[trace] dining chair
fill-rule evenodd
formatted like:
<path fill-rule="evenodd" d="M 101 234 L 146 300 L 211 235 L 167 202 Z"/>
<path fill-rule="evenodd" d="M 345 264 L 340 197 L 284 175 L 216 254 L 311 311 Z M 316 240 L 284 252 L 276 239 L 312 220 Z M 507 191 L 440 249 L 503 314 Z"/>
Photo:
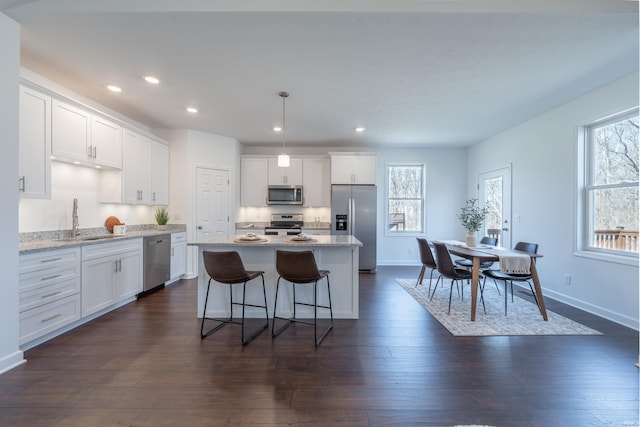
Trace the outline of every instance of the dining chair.
<path fill-rule="evenodd" d="M 497 287 L 497 281 L 499 280 L 504 282 L 505 302 L 504 301 L 505 317 L 507 314 L 507 297 L 508 291 L 507 286 L 510 285 L 512 302 L 514 301 L 513 292 L 513 282 L 524 282 L 528 283 L 536 304 L 539 308 L 539 303 L 531 282 L 532 277 L 531 274 L 508 274 L 495 269 L 488 269 L 482 271 L 483 277 L 484 275 L 483 288 L 487 277 L 493 279 Z M 517 242 L 513 249 L 517 251 L 523 252 L 531 254 L 536 254 L 538 250 L 538 244 L 526 242 Z M 531 260 L 535 263 L 535 258 Z"/>
<path fill-rule="evenodd" d="M 421 261 L 422 265 L 418 278 L 416 282 L 416 287 L 423 282 L 424 275 L 427 268 L 431 269 L 430 270 L 429 285 L 427 295 L 431 292 L 431 284 L 434 272 L 437 268 L 437 264 L 428 242 L 425 238 L 416 238 L 418 244 L 420 256 Z M 436 284 L 440 280 L 440 277 L 438 277 Z"/>
<path fill-rule="evenodd" d="M 224 326 L 231 323 L 241 325 L 241 336 L 242 344 L 245 345 L 254 339 L 268 327 L 268 316 L 264 275 L 264 271 L 246 271 L 239 254 L 235 251 L 226 251 L 222 252 L 204 251 L 203 256 L 204 266 L 210 278 L 208 282 L 203 312 L 201 327 L 201 340 L 215 332 Z M 210 318 L 206 317 L 207 305 L 209 298 L 209 293 L 212 281 L 229 286 L 229 297 L 230 305 L 228 318 Z M 265 315 L 265 323 L 248 338 L 245 338 L 245 307 L 251 307 L 264 309 Z M 264 305 L 252 304 L 246 302 L 246 286 L 248 282 L 258 277 L 262 277 L 262 285 Z M 236 302 L 233 298 L 233 285 L 242 284 L 242 302 Z M 241 306 L 242 310 L 241 321 L 233 320 L 233 310 L 234 306 Z M 218 323 L 206 332 L 204 332 L 205 320 L 211 320 Z"/>
<path fill-rule="evenodd" d="M 455 268 L 455 266 L 451 258 L 451 256 L 445 244 L 440 242 L 434 242 L 435 252 L 436 250 L 437 265 L 437 269 L 441 277 L 451 279 L 448 313 L 450 313 L 453 285 L 460 281 L 470 280 L 472 277 L 472 273 L 466 269 Z M 481 299 L 484 311 L 486 314 L 486 309 L 481 291 Z M 437 287 L 437 282 L 436 285 L 430 299 L 432 299 Z"/>
<path fill-rule="evenodd" d="M 314 340 L 316 348 L 333 328 L 333 317 L 329 278 L 330 271 L 324 270 L 319 270 L 312 251 L 296 251 L 276 250 L 276 270 L 279 275 L 276 284 L 274 311 L 272 323 L 272 337 L 276 337 L 294 322 L 310 325 L 314 326 Z M 292 284 L 292 305 L 293 313 L 292 317 L 286 318 L 277 315 L 277 306 L 281 280 L 282 278 Z M 296 300 L 296 286 L 302 284 L 310 284 L 313 283 L 313 293 L 312 302 Z M 318 339 L 318 308 L 329 310 L 330 320 L 329 324 Z M 314 313 L 313 321 L 304 320 L 296 317 L 296 309 L 298 305 L 313 307 Z M 318 283 L 322 278 L 326 278 L 328 301 L 328 305 L 318 304 Z M 276 319 L 285 320 L 284 324 L 276 331 Z"/>
<path fill-rule="evenodd" d="M 471 270 L 473 266 L 473 261 L 469 259 L 457 259 L 453 262 L 459 267 L 462 267 Z M 496 246 L 498 238 L 489 236 L 485 236 L 480 240 L 480 244 L 492 246 Z M 480 261 L 480 269 L 482 270 L 490 268 L 494 263 L 493 261 Z M 500 291 L 498 286 L 496 282 L 496 290 L 500 296 Z"/>

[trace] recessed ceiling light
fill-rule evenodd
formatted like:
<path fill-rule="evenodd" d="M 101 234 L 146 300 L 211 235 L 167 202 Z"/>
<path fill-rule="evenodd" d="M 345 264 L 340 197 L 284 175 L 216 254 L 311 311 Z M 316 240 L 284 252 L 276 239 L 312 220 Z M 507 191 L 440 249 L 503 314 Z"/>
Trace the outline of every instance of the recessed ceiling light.
<path fill-rule="evenodd" d="M 356 127 L 355 130 L 356 132 L 361 133 L 365 131 L 365 128 L 363 127 Z"/>
<path fill-rule="evenodd" d="M 274 126 L 273 129 L 273 131 L 277 132 L 281 132 L 282 130 L 282 128 L 278 126 Z"/>
<path fill-rule="evenodd" d="M 198 109 L 194 107 L 187 107 L 186 109 L 189 113 L 193 113 L 194 114 L 198 112 Z"/>
<path fill-rule="evenodd" d="M 161 81 L 157 78 L 153 76 L 144 76 L 144 80 L 149 83 L 152 84 L 159 84 L 160 82 Z"/>
<path fill-rule="evenodd" d="M 113 85 L 109 85 L 108 84 L 107 89 L 112 92 L 118 93 L 122 92 L 122 89 L 120 87 Z"/>

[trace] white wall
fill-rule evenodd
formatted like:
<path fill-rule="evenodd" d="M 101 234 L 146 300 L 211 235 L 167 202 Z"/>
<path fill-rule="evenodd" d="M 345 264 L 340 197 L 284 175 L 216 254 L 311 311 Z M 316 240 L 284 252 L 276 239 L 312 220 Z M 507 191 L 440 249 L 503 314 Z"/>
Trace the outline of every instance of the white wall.
<path fill-rule="evenodd" d="M 464 239 L 464 231 L 456 216 L 466 197 L 466 149 L 425 148 L 387 148 L 377 150 L 378 156 L 377 168 L 378 200 L 377 260 L 378 265 L 420 265 L 419 254 L 416 241 L 416 235 L 408 236 L 386 235 L 384 216 L 386 195 L 386 170 L 388 163 L 399 162 L 412 162 L 425 164 L 426 172 L 426 198 L 425 202 L 426 230 L 420 237 L 425 237 L 429 240 L 440 239 Z"/>
<path fill-rule="evenodd" d="M 19 53 L 20 29 L 18 24 L 3 14 L 0 14 L 0 55 L 2 59 L 0 67 L 0 128 L 2 132 L 2 156 L 0 156 L 0 197 L 3 201 L 3 211 L 0 232 L 2 236 L 0 247 L 0 256 L 3 281 L 0 290 L 0 348 L 0 373 L 24 362 L 23 353 L 19 349 L 18 278 L 18 190 L 17 186 L 18 170 L 18 115 Z"/>
<path fill-rule="evenodd" d="M 638 74 L 635 73 L 475 145 L 469 149 L 467 190 L 470 197 L 476 197 L 476 181 L 479 173 L 512 164 L 513 215 L 520 215 L 520 223 L 512 223 L 512 241 L 530 241 L 539 243 L 543 257 L 538 264 L 543 288 L 546 295 L 628 326 L 638 329 L 638 267 L 577 256 L 574 252 L 576 222 L 577 128 L 600 118 L 634 107 L 638 105 Z M 570 287 L 564 284 L 564 274 L 570 274 L 572 278 Z"/>
<path fill-rule="evenodd" d="M 239 181 L 240 145 L 235 139 L 194 130 L 180 130 L 158 129 L 153 133 L 170 142 L 170 200 L 169 209 L 175 219 L 186 224 L 187 236 L 187 241 L 195 241 L 196 227 L 196 167 L 203 167 L 227 170 L 230 178 L 229 195 L 230 224 L 229 233 L 234 229 L 236 207 L 239 202 Z M 186 277 L 196 277 L 198 270 L 197 247 L 187 247 Z"/>

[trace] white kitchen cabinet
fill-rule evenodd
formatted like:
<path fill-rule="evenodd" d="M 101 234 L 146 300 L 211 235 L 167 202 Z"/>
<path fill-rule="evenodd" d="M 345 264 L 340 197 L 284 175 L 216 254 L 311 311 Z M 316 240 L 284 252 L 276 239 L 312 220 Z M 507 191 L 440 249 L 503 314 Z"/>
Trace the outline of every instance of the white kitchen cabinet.
<path fill-rule="evenodd" d="M 91 155 L 95 164 L 116 169 L 122 169 L 122 148 L 123 144 L 122 129 L 120 125 L 99 116 L 92 115 L 91 126 Z"/>
<path fill-rule="evenodd" d="M 120 125 L 72 104 L 53 98 L 52 103 L 52 152 L 54 159 L 93 167 L 97 166 L 118 169 L 122 167 L 122 129 Z"/>
<path fill-rule="evenodd" d="M 304 207 L 328 207 L 331 203 L 330 161 L 328 157 L 303 157 L 303 179 L 302 183 L 303 187 L 304 203 Z"/>
<path fill-rule="evenodd" d="M 19 198 L 51 198 L 51 97 L 25 86 L 20 86 L 19 125 Z"/>
<path fill-rule="evenodd" d="M 124 203 L 131 204 L 168 205 L 169 169 L 169 149 L 167 145 L 159 141 L 154 140 L 126 127 L 123 131 L 123 159 L 122 170 L 103 170 L 100 175 L 100 202 L 105 203 Z"/>
<path fill-rule="evenodd" d="M 263 207 L 267 206 L 268 165 L 268 159 L 265 157 L 241 157 L 241 206 L 250 206 Z"/>
<path fill-rule="evenodd" d="M 19 260 L 19 300 L 20 322 L 20 343 L 25 344 L 81 319 L 80 304 L 81 280 L 81 252 L 79 248 L 71 248 L 20 255 Z"/>
<path fill-rule="evenodd" d="M 85 317 L 113 306 L 133 296 L 142 291 L 143 277 L 143 243 L 141 238 L 114 242 L 101 243 L 82 247 L 82 316 Z"/>
<path fill-rule="evenodd" d="M 171 233 L 171 252 L 170 275 L 170 280 L 174 281 L 181 278 L 186 272 L 186 232 Z"/>
<path fill-rule="evenodd" d="M 376 155 L 356 154 L 354 155 L 331 155 L 331 184 L 367 184 L 376 185 Z"/>
<path fill-rule="evenodd" d="M 91 121 L 91 114 L 84 110 L 54 98 L 52 101 L 52 153 L 56 160 L 75 161 L 85 163 L 92 161 L 91 145 L 89 141 Z"/>
<path fill-rule="evenodd" d="M 169 205 L 169 147 L 166 145 L 156 141 L 152 141 L 151 146 L 151 175 L 150 179 L 151 183 L 151 204 L 156 205 Z"/>
<path fill-rule="evenodd" d="M 270 157 L 268 160 L 268 185 L 303 185 L 303 159 L 298 157 L 290 157 L 290 167 L 279 167 L 277 163 L 277 157 Z"/>
<path fill-rule="evenodd" d="M 123 134 L 123 167 L 122 174 L 123 202 L 134 204 L 150 204 L 151 200 L 151 184 L 150 180 L 151 172 L 151 140 L 136 132 L 129 130 L 125 130 Z"/>

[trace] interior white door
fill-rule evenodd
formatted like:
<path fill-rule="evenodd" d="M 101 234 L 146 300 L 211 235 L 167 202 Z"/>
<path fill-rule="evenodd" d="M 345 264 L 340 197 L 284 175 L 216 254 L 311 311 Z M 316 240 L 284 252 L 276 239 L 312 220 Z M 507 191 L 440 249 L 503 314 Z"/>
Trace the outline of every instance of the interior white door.
<path fill-rule="evenodd" d="M 511 165 L 507 167 L 491 171 L 480 173 L 478 177 L 479 202 L 480 206 L 485 206 L 490 211 L 484 225 L 484 235 L 489 235 L 498 238 L 498 245 L 509 248 L 511 243 Z"/>
<path fill-rule="evenodd" d="M 226 170 L 198 167 L 196 171 L 196 186 L 197 190 L 196 211 L 196 237 L 198 241 L 214 236 L 229 236 L 229 172 Z"/>

